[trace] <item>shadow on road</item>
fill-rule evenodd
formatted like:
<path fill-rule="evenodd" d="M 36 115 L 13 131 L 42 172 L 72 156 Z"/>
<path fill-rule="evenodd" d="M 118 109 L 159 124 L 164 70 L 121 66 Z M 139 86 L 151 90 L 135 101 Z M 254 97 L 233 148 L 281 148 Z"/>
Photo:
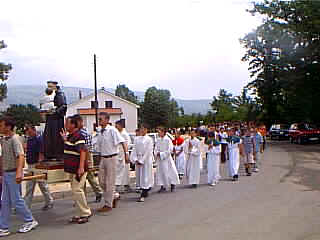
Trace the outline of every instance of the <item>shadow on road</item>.
<path fill-rule="evenodd" d="M 288 152 L 291 158 L 291 163 L 289 166 L 285 167 L 281 165 L 276 166 L 279 167 L 288 169 L 288 173 L 281 179 L 281 182 L 288 180 L 296 184 L 302 185 L 308 188 L 303 191 L 320 191 L 320 144 L 304 144 L 306 145 L 291 144 L 287 141 L 273 141 L 268 144 L 272 149 L 273 152 L 279 152 L 284 151 Z"/>

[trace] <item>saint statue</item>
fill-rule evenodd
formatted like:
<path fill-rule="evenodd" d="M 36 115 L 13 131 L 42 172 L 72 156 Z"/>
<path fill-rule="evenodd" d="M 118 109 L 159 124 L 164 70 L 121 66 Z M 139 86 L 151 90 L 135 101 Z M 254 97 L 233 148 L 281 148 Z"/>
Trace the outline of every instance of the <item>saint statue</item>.
<path fill-rule="evenodd" d="M 61 157 L 64 151 L 64 144 L 63 140 L 60 135 L 61 130 L 64 128 L 64 118 L 66 114 L 67 108 L 67 104 L 65 95 L 58 85 L 58 83 L 53 81 L 47 81 L 48 86 L 45 94 L 42 98 L 40 102 L 41 112 L 45 112 L 46 120 L 45 129 L 43 134 L 44 148 L 44 154 L 45 160 L 54 160 L 56 161 L 61 160 Z"/>

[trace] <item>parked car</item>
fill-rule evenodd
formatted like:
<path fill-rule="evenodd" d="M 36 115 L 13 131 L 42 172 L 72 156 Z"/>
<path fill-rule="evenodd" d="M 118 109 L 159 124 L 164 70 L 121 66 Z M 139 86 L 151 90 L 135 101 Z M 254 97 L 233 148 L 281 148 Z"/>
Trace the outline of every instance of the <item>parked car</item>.
<path fill-rule="evenodd" d="M 278 140 L 285 140 L 289 139 L 289 125 L 285 124 L 276 124 L 272 125 L 269 132 L 269 137 L 270 135 L 271 140 L 277 139 Z"/>
<path fill-rule="evenodd" d="M 301 144 L 311 142 L 319 142 L 320 140 L 320 128 L 314 125 L 306 123 L 294 123 L 296 124 L 292 124 L 289 131 L 290 142 L 292 143 L 296 143 Z"/>

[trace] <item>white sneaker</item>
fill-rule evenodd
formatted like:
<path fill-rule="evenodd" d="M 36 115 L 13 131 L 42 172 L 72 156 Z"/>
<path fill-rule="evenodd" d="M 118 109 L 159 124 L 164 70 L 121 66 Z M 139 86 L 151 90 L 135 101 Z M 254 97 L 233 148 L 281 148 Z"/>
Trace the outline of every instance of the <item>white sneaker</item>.
<path fill-rule="evenodd" d="M 214 182 L 209 185 L 213 187 L 216 186 L 216 183 Z"/>
<path fill-rule="evenodd" d="M 9 233 L 8 229 L 0 229 L 0 237 L 2 237 L 10 235 L 10 231 Z"/>
<path fill-rule="evenodd" d="M 32 222 L 28 222 L 23 224 L 21 228 L 20 228 L 18 232 L 21 233 L 25 233 L 29 232 L 34 229 L 38 226 L 38 222 L 34 220 Z"/>
<path fill-rule="evenodd" d="M 257 168 L 255 168 L 254 167 L 253 172 L 257 172 L 255 173 L 259 172 L 259 169 Z"/>

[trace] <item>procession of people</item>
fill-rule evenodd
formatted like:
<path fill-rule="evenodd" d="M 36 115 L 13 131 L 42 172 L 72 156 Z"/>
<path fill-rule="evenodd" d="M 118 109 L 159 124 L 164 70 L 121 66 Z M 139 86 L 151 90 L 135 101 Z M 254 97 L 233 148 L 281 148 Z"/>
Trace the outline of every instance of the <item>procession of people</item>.
<path fill-rule="evenodd" d="M 264 148 L 264 140 L 259 128 L 246 125 L 241 127 L 230 125 L 212 125 L 200 128 L 174 129 L 169 130 L 161 126 L 156 129 L 158 136 L 155 142 L 148 135 L 149 127 L 143 123 L 136 131 L 132 151 L 129 155 L 128 146 L 131 140 L 125 128 L 125 120 L 119 120 L 112 127 L 109 114 L 101 112 L 99 116 L 99 126 L 93 136 L 86 131 L 80 114 L 67 117 L 63 128 L 60 132 L 60 136 L 64 143 L 64 153 L 62 157 L 64 164 L 64 171 L 70 174 L 71 191 L 76 212 L 68 223 L 84 224 L 88 222 L 93 215 L 93 211 L 87 201 L 84 188 L 87 180 L 96 196 L 96 203 L 102 202 L 101 207 L 95 212 L 102 213 L 112 212 L 117 206 L 123 192 L 128 192 L 132 191 L 130 179 L 130 161 L 135 167 L 135 174 L 136 184 L 139 194 L 136 202 L 144 203 L 149 196 L 151 189 L 155 188 L 158 193 L 170 192 L 175 193 L 178 185 L 189 185 L 191 189 L 199 186 L 205 160 L 207 168 L 207 182 L 209 186 L 215 188 L 222 178 L 226 177 L 235 182 L 240 179 L 239 168 L 242 163 L 248 177 L 254 172 L 258 172 L 261 167 L 261 154 Z M 28 232 L 37 227 L 38 223 L 33 217 L 31 211 L 31 205 L 36 184 L 38 184 L 45 200 L 43 211 L 51 210 L 54 206 L 47 182 L 34 180 L 27 183 L 26 195 L 22 198 L 21 188 L 22 174 L 24 163 L 24 150 L 29 168 L 33 167 L 44 159 L 43 137 L 38 135 L 34 126 L 28 125 L 25 129 L 28 139 L 24 149 L 13 130 L 15 126 L 15 120 L 9 117 L 0 119 L 0 132 L 6 136 L 1 142 L 2 150 L 3 180 L 0 226 L 0 236 L 9 236 L 9 218 L 13 208 L 23 217 L 24 223 L 19 231 L 23 233 Z M 94 173 L 92 155 L 94 151 L 100 152 L 100 162 L 97 181 Z"/>

